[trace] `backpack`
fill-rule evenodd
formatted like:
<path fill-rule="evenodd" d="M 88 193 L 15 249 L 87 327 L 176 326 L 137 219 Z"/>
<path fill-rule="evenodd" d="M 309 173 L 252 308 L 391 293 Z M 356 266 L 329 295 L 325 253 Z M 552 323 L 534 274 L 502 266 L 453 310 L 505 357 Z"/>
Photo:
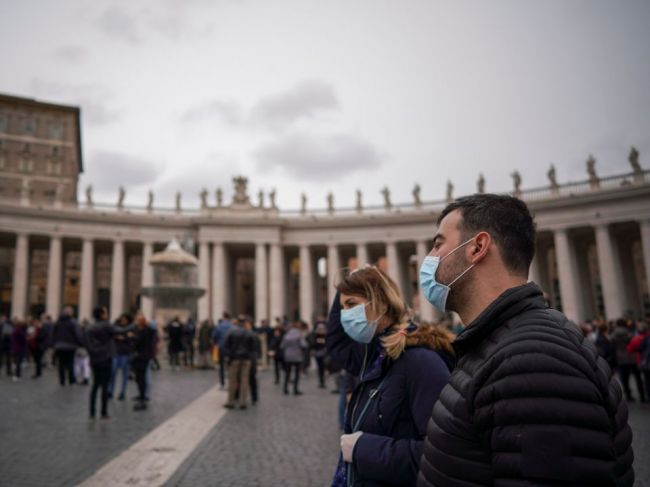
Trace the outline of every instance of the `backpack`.
<path fill-rule="evenodd" d="M 641 359 L 639 365 L 640 370 L 646 372 L 650 372 L 650 335 L 647 335 L 641 343 L 639 350 Z"/>

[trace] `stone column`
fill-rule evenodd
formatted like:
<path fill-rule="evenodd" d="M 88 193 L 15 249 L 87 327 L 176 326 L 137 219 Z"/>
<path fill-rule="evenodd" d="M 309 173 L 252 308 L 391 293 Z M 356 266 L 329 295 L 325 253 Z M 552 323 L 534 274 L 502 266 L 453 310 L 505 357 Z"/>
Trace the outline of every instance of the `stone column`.
<path fill-rule="evenodd" d="M 302 320 L 308 323 L 311 323 L 313 316 L 314 294 L 313 296 L 313 276 L 311 262 L 311 253 L 308 245 L 301 245 L 299 249 L 300 267 L 300 316 Z"/>
<path fill-rule="evenodd" d="M 285 313 L 285 265 L 282 245 L 273 242 L 270 246 L 270 270 L 269 275 L 270 306 L 269 321 L 271 324 L 276 317 L 282 317 Z"/>
<path fill-rule="evenodd" d="M 218 319 L 222 318 L 223 313 L 227 310 L 226 302 L 227 298 L 227 265 L 225 257 L 225 251 L 223 242 L 213 242 L 212 267 L 212 316 L 216 323 Z"/>
<path fill-rule="evenodd" d="M 11 315 L 21 318 L 25 318 L 27 307 L 29 268 L 29 239 L 28 234 L 20 233 L 16 235 L 16 240 L 12 287 L 12 300 Z"/>
<path fill-rule="evenodd" d="M 154 284 L 154 274 L 152 265 L 149 262 L 153 255 L 153 250 L 154 246 L 153 242 L 143 242 L 142 256 L 141 287 L 148 287 Z M 154 319 L 154 303 L 153 298 L 142 296 L 140 305 L 143 315 L 149 320 Z"/>
<path fill-rule="evenodd" d="M 624 289 L 620 271 L 621 265 L 617 258 L 615 250 L 615 242 L 613 242 L 608 226 L 603 224 L 595 226 L 595 231 L 597 252 L 601 286 L 605 308 L 605 318 L 608 320 L 614 320 L 623 316 L 624 309 L 623 296 Z"/>
<path fill-rule="evenodd" d="M 387 261 L 388 273 L 393 280 L 397 285 L 400 290 L 402 290 L 402 279 L 401 268 L 399 260 L 399 256 L 396 243 L 394 242 L 386 242 L 386 257 Z"/>
<path fill-rule="evenodd" d="M 336 244 L 329 244 L 327 250 L 327 297 L 328 301 L 327 305 L 328 309 L 333 301 L 336 294 L 335 286 L 339 275 L 340 265 L 340 257 L 338 248 Z"/>
<path fill-rule="evenodd" d="M 368 264 L 368 253 L 367 246 L 365 242 L 357 243 L 356 250 L 356 255 L 358 269 Z"/>
<path fill-rule="evenodd" d="M 531 262 L 528 279 L 529 282 L 533 282 L 541 288 L 542 287 L 541 282 L 539 270 L 538 256 L 536 252 Z"/>
<path fill-rule="evenodd" d="M 580 302 L 580 294 L 578 286 L 579 278 L 578 278 L 576 261 L 568 233 L 566 229 L 561 229 L 554 232 L 554 236 L 557 264 L 557 269 L 559 281 L 563 313 L 570 319 L 578 323 L 583 319 L 582 312 L 582 306 Z"/>
<path fill-rule="evenodd" d="M 61 309 L 62 287 L 62 261 L 63 257 L 62 252 L 62 241 L 61 236 L 51 236 L 48 263 L 47 290 L 46 307 L 46 312 L 51 315 L 54 319 L 60 315 Z"/>
<path fill-rule="evenodd" d="M 95 269 L 94 246 L 93 240 L 89 238 L 84 238 L 82 244 L 81 267 L 79 306 L 79 316 L 80 320 L 86 319 L 90 320 L 92 317 L 92 312 L 94 303 L 95 287 L 94 277 Z"/>
<path fill-rule="evenodd" d="M 199 323 L 210 318 L 210 250 L 208 242 L 199 242 L 198 271 L 198 283 L 201 288 L 205 289 L 204 295 L 198 299 L 197 311 Z"/>
<path fill-rule="evenodd" d="M 118 318 L 120 314 L 124 312 L 125 278 L 124 242 L 121 240 L 115 240 L 113 247 L 111 279 L 111 288 L 110 292 L 111 300 L 110 312 L 111 320 Z"/>
<path fill-rule="evenodd" d="M 437 321 L 438 314 L 434 307 L 428 301 L 422 292 L 419 282 L 419 277 L 418 280 L 419 297 L 420 309 L 420 321 L 432 322 Z M 416 249 L 418 268 L 417 266 L 419 276 L 419 268 L 427 255 L 429 251 L 429 243 L 426 241 L 418 241 L 416 244 Z"/>
<path fill-rule="evenodd" d="M 268 269 L 266 245 L 263 243 L 258 243 L 257 242 L 255 252 L 255 320 L 258 325 L 262 319 L 268 319 Z"/>
<path fill-rule="evenodd" d="M 641 243 L 645 269 L 646 281 L 648 288 L 646 291 L 650 294 L 650 220 L 646 220 L 641 222 L 640 223 Z"/>

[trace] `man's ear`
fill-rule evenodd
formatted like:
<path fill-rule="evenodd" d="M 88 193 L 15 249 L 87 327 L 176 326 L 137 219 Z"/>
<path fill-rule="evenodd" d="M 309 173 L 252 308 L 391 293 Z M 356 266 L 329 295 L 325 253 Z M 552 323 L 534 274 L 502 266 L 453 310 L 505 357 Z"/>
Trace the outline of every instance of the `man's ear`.
<path fill-rule="evenodd" d="M 479 262 L 484 259 L 488 252 L 489 248 L 492 244 L 492 239 L 489 233 L 484 231 L 481 231 L 475 236 L 473 245 L 470 245 L 471 252 L 470 257 L 472 264 L 475 264 Z"/>

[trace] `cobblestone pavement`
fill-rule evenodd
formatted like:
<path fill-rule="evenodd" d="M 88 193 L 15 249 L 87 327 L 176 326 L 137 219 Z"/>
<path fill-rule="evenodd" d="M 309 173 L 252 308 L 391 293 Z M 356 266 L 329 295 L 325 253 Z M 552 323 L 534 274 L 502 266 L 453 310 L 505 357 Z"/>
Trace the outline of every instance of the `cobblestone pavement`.
<path fill-rule="evenodd" d="M 111 401 L 109 408 L 110 420 L 88 420 L 89 386 L 59 386 L 55 371 L 51 369 L 44 370 L 44 376 L 37 380 L 30 380 L 31 370 L 26 369 L 23 380 L 14 383 L 4 375 L 0 375 L 0 485 L 15 487 L 72 486 L 91 475 L 100 467 L 217 383 L 219 375 L 215 372 L 182 370 L 175 372 L 164 370 L 153 372 L 152 404 L 146 412 L 136 412 L 132 410 L 134 402 L 130 398 L 136 394 L 136 382 L 129 381 L 126 401 Z"/>
<path fill-rule="evenodd" d="M 335 383 L 330 378 L 327 389 L 318 389 L 313 366 L 309 376 L 301 381 L 302 396 L 284 395 L 280 385 L 274 385 L 271 371 L 259 372 L 260 392 L 260 403 L 244 411 L 236 410 L 228 412 L 205 440 L 166 485 L 182 487 L 189 486 L 251 487 L 274 486 L 301 487 L 330 485 L 338 458 L 340 434 L 336 420 L 338 395 L 330 393 Z"/>
<path fill-rule="evenodd" d="M 217 382 L 217 373 L 202 371 L 154 372 L 153 402 L 150 409 L 142 414 L 132 411 L 132 401 L 113 401 L 110 406 L 111 421 L 90 421 L 87 417 L 88 388 L 82 386 L 60 387 L 51 368 L 41 380 L 25 379 L 15 384 L 0 374 L 0 486 L 68 486 L 77 484 L 202 394 Z M 229 411 L 165 485 L 171 486 L 320 486 L 329 485 L 337 461 L 339 433 L 336 421 L 336 395 L 329 392 L 333 385 L 331 381 L 328 389 L 317 389 L 313 370 L 303 383 L 304 396 L 284 396 L 279 386 L 273 384 L 271 371 L 260 371 L 260 404 L 243 411 Z M 634 403 L 630 405 L 630 423 L 634 432 L 635 468 L 638 487 L 650 487 L 650 405 Z M 135 383 L 129 383 L 129 397 L 135 394 Z M 223 405 L 215 404 L 216 411 Z"/>

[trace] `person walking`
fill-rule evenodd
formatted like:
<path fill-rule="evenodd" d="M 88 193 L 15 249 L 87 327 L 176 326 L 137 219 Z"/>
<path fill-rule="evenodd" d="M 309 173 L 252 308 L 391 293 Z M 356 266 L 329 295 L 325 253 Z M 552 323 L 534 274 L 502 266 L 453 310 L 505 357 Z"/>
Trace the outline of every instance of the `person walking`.
<path fill-rule="evenodd" d="M 635 398 L 630 388 L 630 376 L 634 376 L 638 392 L 642 402 L 645 402 L 645 393 L 640 372 L 637 366 L 637 362 L 634 354 L 628 351 L 628 347 L 634 335 L 631 328 L 626 320 L 622 319 L 616 320 L 616 325 L 611 337 L 611 341 L 615 349 L 616 359 L 620 380 L 628 402 L 634 402 Z"/>
<path fill-rule="evenodd" d="M 249 387 L 251 398 L 251 402 L 253 406 L 256 405 L 259 399 L 259 392 L 257 376 L 258 361 L 262 353 L 261 334 L 255 332 L 253 325 L 252 319 L 246 318 L 244 321 L 244 326 L 246 330 L 251 332 L 255 338 L 255 350 L 251 357 L 251 363 L 248 378 Z"/>
<path fill-rule="evenodd" d="M 278 323 L 279 320 L 276 320 L 276 325 L 273 329 L 269 343 L 269 357 L 273 360 L 274 368 L 274 382 L 276 385 L 280 383 L 280 375 L 282 370 L 284 370 L 284 362 L 282 350 L 280 346 L 284 335 L 284 325 Z"/>
<path fill-rule="evenodd" d="M 164 328 L 167 335 L 168 343 L 168 352 L 170 365 L 173 371 L 177 370 L 180 366 L 180 355 L 183 350 L 183 336 L 184 334 L 182 325 L 179 318 L 176 317 Z"/>
<path fill-rule="evenodd" d="M 638 324 L 637 330 L 637 334 L 632 338 L 627 346 L 627 351 L 634 355 L 637 365 L 637 369 L 643 377 L 646 396 L 641 395 L 643 403 L 650 398 L 650 330 L 648 327 L 650 320 L 646 317 L 646 321 Z"/>
<path fill-rule="evenodd" d="M 35 371 L 32 377 L 33 380 L 42 376 L 43 359 L 46 348 L 47 337 L 45 332 L 39 319 L 34 319 L 32 322 L 32 328 L 31 332 L 28 336 L 28 347 L 35 366 Z"/>
<path fill-rule="evenodd" d="M 6 316 L 0 317 L 0 370 L 4 360 L 6 373 L 7 377 L 13 377 L 12 366 L 13 358 L 11 352 L 12 335 L 14 330 L 13 324 Z"/>
<path fill-rule="evenodd" d="M 96 403 L 97 393 L 101 388 L 101 408 L 100 413 L 102 419 L 109 419 L 108 408 L 109 388 L 115 352 L 115 344 L 114 335 L 121 333 L 121 329 L 111 324 L 108 320 L 108 310 L 100 305 L 93 310 L 94 321 L 85 328 L 85 346 L 88 353 L 92 372 L 92 385 L 89 400 L 89 417 L 94 420 L 96 413 Z"/>
<path fill-rule="evenodd" d="M 27 354 L 27 324 L 22 320 L 16 320 L 14 328 L 11 337 L 11 355 L 14 362 L 14 376 L 12 377 L 13 381 L 17 381 L 21 379 L 22 364 Z"/>
<path fill-rule="evenodd" d="M 432 249 L 420 267 L 420 286 L 425 298 L 442 312 L 456 311 L 465 325 L 453 343 L 458 362 L 431 413 L 418 476 L 418 487 L 527 486 L 630 486 L 634 485 L 632 434 L 627 422 L 628 414 L 620 385 L 591 341 L 583 337 L 578 327 L 559 311 L 548 308 L 541 290 L 534 282 L 528 282 L 529 269 L 535 253 L 535 225 L 526 204 L 518 198 L 504 195 L 478 194 L 458 199 L 446 206 L 439 216 Z"/>
<path fill-rule="evenodd" d="M 326 333 L 327 329 L 325 323 L 318 323 L 314 331 L 310 345 L 317 364 L 319 384 L 319 388 L 326 388 L 325 377 L 327 353 L 326 342 Z"/>
<path fill-rule="evenodd" d="M 155 344 L 155 331 L 148 325 L 147 321 L 142 313 L 137 314 L 135 321 L 137 327 L 134 338 L 134 344 L 133 367 L 139 394 L 136 398 L 137 402 L 134 406 L 134 410 L 139 411 L 147 409 L 147 403 L 150 399 L 147 395 L 147 372 L 151 358 L 152 358 Z"/>
<path fill-rule="evenodd" d="M 108 395 L 111 399 L 115 391 L 116 380 L 118 372 L 121 374 L 121 386 L 119 395 L 117 399 L 121 401 L 125 400 L 128 386 L 130 361 L 133 350 L 133 340 L 135 327 L 132 323 L 131 315 L 127 314 L 122 314 L 114 325 L 115 329 L 113 336 L 115 348 L 115 354 L 112 360 L 112 367 L 111 376 L 108 389 Z"/>
<path fill-rule="evenodd" d="M 199 329 L 198 346 L 200 364 L 200 368 L 204 370 L 213 369 L 212 360 L 212 337 L 214 326 L 211 320 L 207 319 L 202 322 Z"/>
<path fill-rule="evenodd" d="M 225 339 L 232 326 L 231 317 L 228 312 L 224 312 L 222 317 L 215 328 L 213 334 L 213 342 L 218 349 L 219 355 L 219 370 L 220 388 L 223 390 L 225 386 L 225 379 L 226 359 L 224 349 Z"/>
<path fill-rule="evenodd" d="M 53 335 L 53 344 L 58 364 L 59 382 L 61 386 L 65 386 L 65 380 L 67 376 L 69 386 L 75 384 L 76 380 L 74 372 L 74 362 L 76 349 L 82 345 L 82 335 L 79 323 L 74 319 L 72 307 L 66 306 L 54 326 Z"/>
<path fill-rule="evenodd" d="M 283 338 L 280 346 L 283 356 L 285 369 L 284 382 L 284 395 L 289 394 L 289 384 L 292 370 L 294 371 L 293 386 L 293 395 L 299 395 L 303 394 L 299 389 L 299 384 L 301 371 L 304 365 L 305 358 L 305 354 L 308 348 L 307 342 L 304 336 L 303 328 L 303 323 L 299 322 L 295 322 L 289 329 Z"/>
<path fill-rule="evenodd" d="M 255 343 L 257 339 L 252 331 L 244 329 L 244 320 L 241 319 L 232 325 L 224 340 L 223 353 L 223 357 L 228 363 L 228 399 L 224 407 L 230 409 L 235 408 L 235 398 L 238 393 L 238 403 L 240 409 L 246 409 L 247 405 L 249 384 L 249 373 L 251 365 L 251 361 L 256 353 L 257 348 Z"/>
<path fill-rule="evenodd" d="M 185 367 L 194 368 L 194 362 L 195 344 L 194 344 L 196 333 L 196 325 L 194 320 L 191 316 L 182 328 L 183 330 L 182 336 L 183 350 L 183 364 Z"/>
<path fill-rule="evenodd" d="M 354 271 L 342 279 L 336 287 L 337 293 L 330 311 L 327 334 L 327 347 L 331 360 L 359 379 L 348 404 L 343 433 L 340 439 L 341 454 L 332 485 L 336 487 L 350 486 L 412 486 L 415 482 L 427 423 L 432 408 L 442 389 L 447 383 L 454 360 L 451 350 L 451 333 L 429 325 L 417 325 L 412 322 L 411 314 L 395 283 L 381 268 L 369 266 Z"/>

